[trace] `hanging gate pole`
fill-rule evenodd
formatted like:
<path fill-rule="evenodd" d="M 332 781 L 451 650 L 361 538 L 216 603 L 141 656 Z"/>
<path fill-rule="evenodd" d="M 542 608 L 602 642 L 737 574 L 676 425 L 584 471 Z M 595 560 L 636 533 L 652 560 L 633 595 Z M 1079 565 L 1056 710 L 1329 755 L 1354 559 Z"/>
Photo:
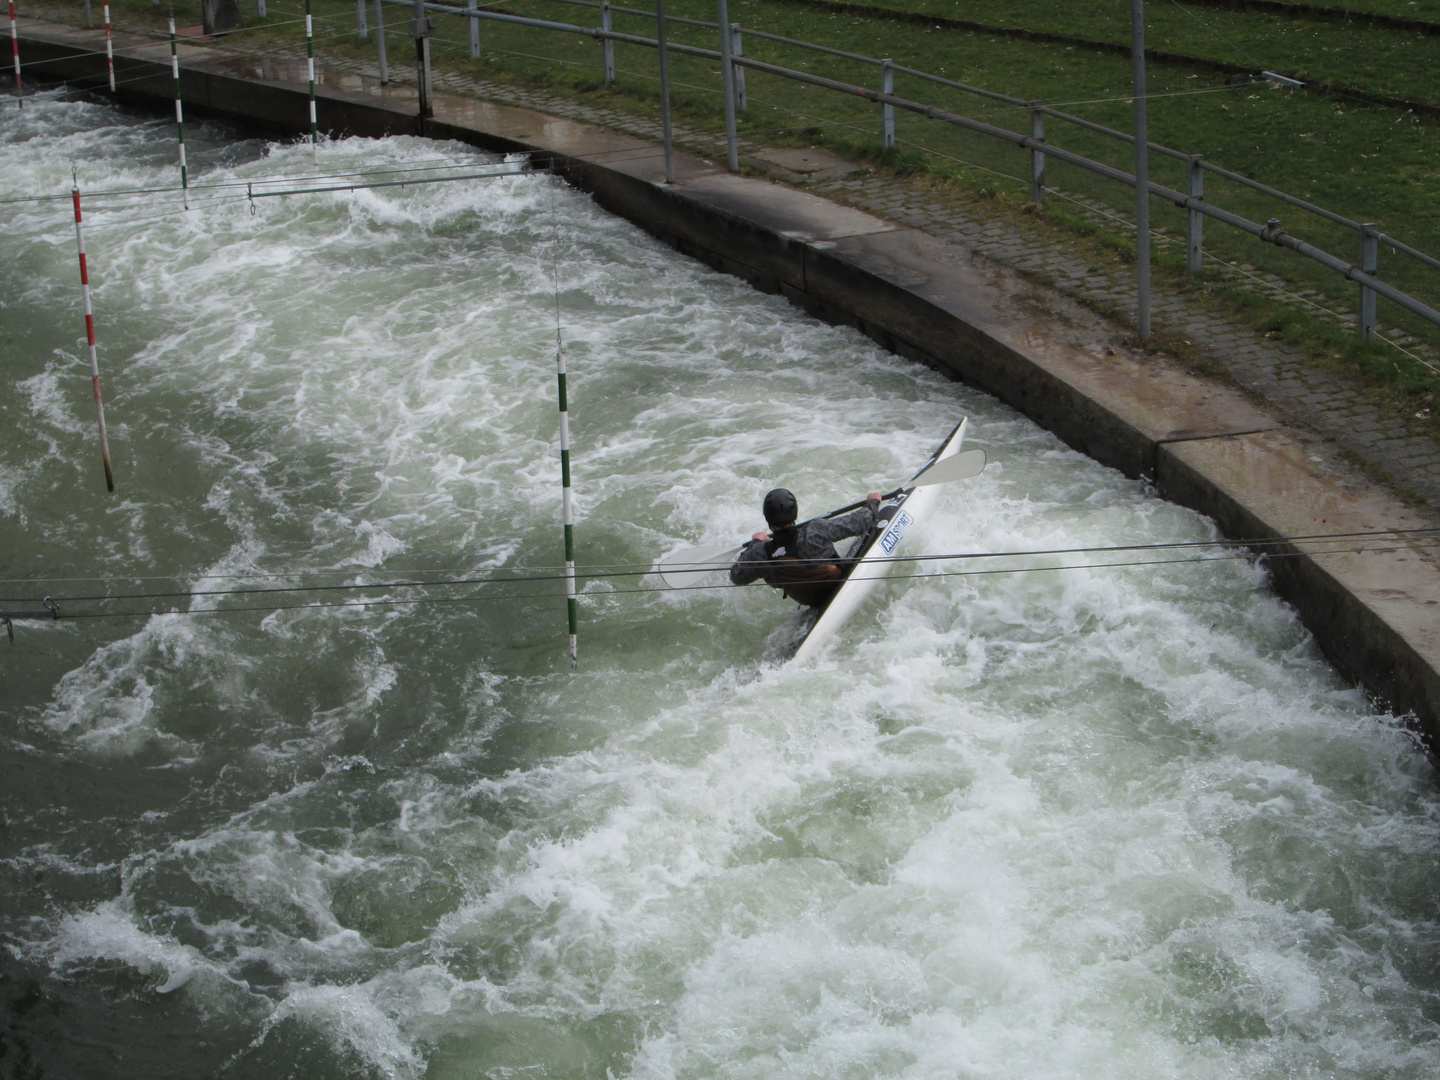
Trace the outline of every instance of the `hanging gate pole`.
<path fill-rule="evenodd" d="M 188 173 L 186 160 L 180 78 L 176 37 L 175 22 L 173 16 L 169 20 L 169 28 L 172 59 L 172 70 L 179 150 L 179 160 L 182 183 L 182 193 L 185 209 L 189 210 L 188 197 Z"/>
<path fill-rule="evenodd" d="M 115 488 L 102 400 L 93 317 L 88 278 L 88 269 L 83 237 L 80 193 L 77 182 L 72 188 L 72 192 L 82 293 L 94 397 L 97 413 L 102 454 L 107 490 L 114 493 Z"/>
<path fill-rule="evenodd" d="M 559 414 L 559 432 L 562 479 L 562 499 L 565 569 L 570 666 L 572 670 L 578 669 L 578 606 L 576 585 L 573 529 L 574 517 L 569 450 L 567 374 L 563 352 L 558 267 L 559 237 L 555 195 L 553 186 L 550 193 L 552 224 L 554 238 L 552 252 L 552 272 L 554 284 L 556 319 L 556 362 Z M 560 181 L 552 172 L 552 183 Z"/>
<path fill-rule="evenodd" d="M 576 585 L 573 527 L 574 519 L 569 450 L 568 408 L 565 363 L 558 325 L 556 359 L 560 423 L 559 427 L 562 473 L 562 491 L 565 569 L 570 663 L 573 671 L 578 667 L 578 607 Z"/>
<path fill-rule="evenodd" d="M 305 0 L 305 23 L 307 43 L 307 54 L 309 89 L 309 113 L 312 148 L 312 159 L 318 166 L 318 132 L 315 87 L 315 65 L 313 49 L 313 20 L 311 10 L 311 0 Z"/>
<path fill-rule="evenodd" d="M 23 92 L 20 55 L 18 45 L 18 36 L 14 4 L 14 0 L 10 0 L 9 5 L 10 34 L 12 41 L 13 61 L 18 107 L 23 108 Z"/>
<path fill-rule="evenodd" d="M 112 23 L 111 22 L 109 0 L 105 0 L 103 10 L 105 25 L 107 62 L 109 83 L 109 89 L 113 93 L 116 89 L 113 48 Z"/>

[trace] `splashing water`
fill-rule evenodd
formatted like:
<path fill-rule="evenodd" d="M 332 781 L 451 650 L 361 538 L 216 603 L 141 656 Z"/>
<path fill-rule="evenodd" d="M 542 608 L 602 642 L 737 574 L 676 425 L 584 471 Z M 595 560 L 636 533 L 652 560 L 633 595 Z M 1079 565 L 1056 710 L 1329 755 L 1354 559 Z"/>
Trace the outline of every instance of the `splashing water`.
<path fill-rule="evenodd" d="M 643 568 L 677 547 L 738 541 L 756 528 L 763 491 L 784 482 L 812 514 L 904 478 L 963 414 L 993 463 L 981 477 L 946 490 L 917 547 L 937 553 L 1210 539 L 1214 526 L 1068 449 L 1008 409 L 682 258 L 543 175 L 257 201 L 252 214 L 243 183 L 311 173 L 310 150 L 192 128 L 192 213 L 172 194 L 105 196 L 107 190 L 174 185 L 171 132 L 110 108 L 41 94 L 3 117 L 0 198 L 65 192 L 78 163 L 118 494 L 104 496 L 89 399 L 69 203 L 1 203 L 0 544 L 8 579 L 43 577 L 53 595 L 180 592 L 180 614 L 151 599 L 109 603 L 132 617 L 21 624 L 3 664 L 3 1041 L 6 1069 L 54 1074 L 463 1077 L 1418 1077 L 1440 1072 L 1437 798 L 1431 769 L 1403 729 L 1339 680 L 1254 565 L 1241 561 L 965 576 L 946 563 L 902 567 L 815 667 L 771 667 L 762 657 L 794 611 L 764 588 L 658 591 L 653 577 L 595 578 L 583 594 L 580 673 L 567 672 L 563 591 L 552 570 L 561 560 L 552 259 L 556 258 L 571 388 L 579 563 Z M 320 160 L 333 175 L 485 164 L 467 148 L 403 138 L 326 143 Z M 355 600 L 355 592 L 204 597 L 205 589 L 412 581 L 434 572 L 515 581 L 427 591 L 428 604 L 275 608 Z"/>

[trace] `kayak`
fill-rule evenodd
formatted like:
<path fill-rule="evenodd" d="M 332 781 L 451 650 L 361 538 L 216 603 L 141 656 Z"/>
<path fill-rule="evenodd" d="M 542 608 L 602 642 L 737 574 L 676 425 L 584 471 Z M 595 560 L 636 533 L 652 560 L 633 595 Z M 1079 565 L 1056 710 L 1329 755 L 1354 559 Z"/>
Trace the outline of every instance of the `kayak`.
<path fill-rule="evenodd" d="M 830 600 L 811 615 L 800 635 L 790 646 L 788 660 L 802 662 L 815 657 L 867 599 L 894 564 L 890 561 L 897 553 L 906 538 L 930 510 L 939 493 L 939 486 L 917 486 L 913 482 L 939 462 L 960 452 L 968 420 L 962 419 L 900 493 L 882 506 L 876 526 L 857 540 L 845 556 L 850 565 L 848 573 Z"/>

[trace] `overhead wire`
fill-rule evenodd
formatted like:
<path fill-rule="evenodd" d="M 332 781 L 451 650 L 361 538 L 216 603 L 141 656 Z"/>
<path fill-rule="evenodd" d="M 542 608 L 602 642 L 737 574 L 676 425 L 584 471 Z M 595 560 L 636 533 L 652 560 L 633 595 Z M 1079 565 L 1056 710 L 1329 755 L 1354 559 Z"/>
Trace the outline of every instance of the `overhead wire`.
<path fill-rule="evenodd" d="M 412 607 L 429 605 L 509 602 L 534 599 L 553 600 L 558 594 L 554 592 L 537 592 L 449 597 L 382 598 L 286 605 L 273 604 L 181 609 L 175 608 L 149 608 L 141 610 L 31 614 L 10 612 L 0 613 L 0 618 L 30 618 L 45 621 L 69 621 L 114 618 L 143 618 L 170 615 L 196 615 L 287 612 L 385 607 Z M 1258 559 L 1252 552 L 1236 552 L 1220 555 L 1175 559 L 1147 559 L 1073 565 L 955 570 L 910 575 L 895 582 L 931 579 L 1175 565 L 1193 565 Z M 677 591 L 668 587 L 645 587 L 581 593 L 579 597 L 593 600 L 617 596 L 728 589 L 736 587 L 726 583 L 693 585 Z M 1257 557 L 1265 559 L 1301 557 L 1305 552 L 1276 552 Z"/>
<path fill-rule="evenodd" d="M 1391 550 L 1401 546 L 1428 548 L 1440 544 L 1440 528 L 1372 531 L 1233 540 L 1176 541 L 993 552 L 969 552 L 879 557 L 867 561 L 876 565 L 1020 558 L 1210 548 L 1246 548 L 1253 552 L 1245 557 L 1272 557 L 1277 554 L 1318 554 L 1361 553 Z M 175 599 L 226 596 L 252 596 L 382 589 L 424 588 L 525 583 L 565 580 L 565 567 L 531 567 L 514 569 L 556 571 L 543 574 L 529 573 L 514 577 L 472 576 L 439 580 L 407 580 L 309 585 L 287 585 L 257 588 L 195 589 L 125 593 L 103 593 L 48 596 L 57 603 L 111 602 L 120 600 Z M 647 576 L 657 572 L 660 564 L 600 564 L 577 567 L 576 579 L 591 580 Z M 1305 549 L 1289 553 L 1252 549 L 1304 544 L 1341 544 L 1330 550 Z M 90 581 L 107 579 L 52 578 L 48 579 L 5 579 L 5 584 L 43 585 L 69 581 Z M 0 596 L 0 603 L 39 603 L 33 594 L 26 596 Z M 669 574 L 710 573 L 715 567 L 687 569 L 682 562 Z M 311 572 L 290 570 L 262 576 L 280 578 Z M 178 574 L 146 579 L 128 578 L 124 580 L 175 580 L 188 575 Z M 223 580 L 234 575 L 213 575 Z M 317 571 L 331 575 L 343 571 Z"/>

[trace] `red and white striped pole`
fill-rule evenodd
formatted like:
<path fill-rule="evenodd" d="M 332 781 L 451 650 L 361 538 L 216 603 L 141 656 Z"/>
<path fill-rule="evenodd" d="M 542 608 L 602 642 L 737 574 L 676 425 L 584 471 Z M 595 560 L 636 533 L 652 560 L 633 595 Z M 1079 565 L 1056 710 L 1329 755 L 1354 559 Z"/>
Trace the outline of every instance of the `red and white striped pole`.
<path fill-rule="evenodd" d="M 108 66 L 109 86 L 112 93 L 116 90 L 115 71 L 113 53 L 112 22 L 111 24 L 109 0 L 105 0 L 103 7 L 105 26 L 107 62 Z"/>
<path fill-rule="evenodd" d="M 10 35 L 12 40 L 13 61 L 17 96 L 19 107 L 23 108 L 23 92 L 20 55 L 18 45 L 18 36 L 14 4 L 14 0 L 9 0 Z"/>
<path fill-rule="evenodd" d="M 114 492 L 115 487 L 110 457 L 101 390 L 88 278 L 88 271 L 83 236 L 80 192 L 76 183 L 72 188 L 82 293 L 94 396 L 98 419 L 103 462 L 108 492 Z"/>

